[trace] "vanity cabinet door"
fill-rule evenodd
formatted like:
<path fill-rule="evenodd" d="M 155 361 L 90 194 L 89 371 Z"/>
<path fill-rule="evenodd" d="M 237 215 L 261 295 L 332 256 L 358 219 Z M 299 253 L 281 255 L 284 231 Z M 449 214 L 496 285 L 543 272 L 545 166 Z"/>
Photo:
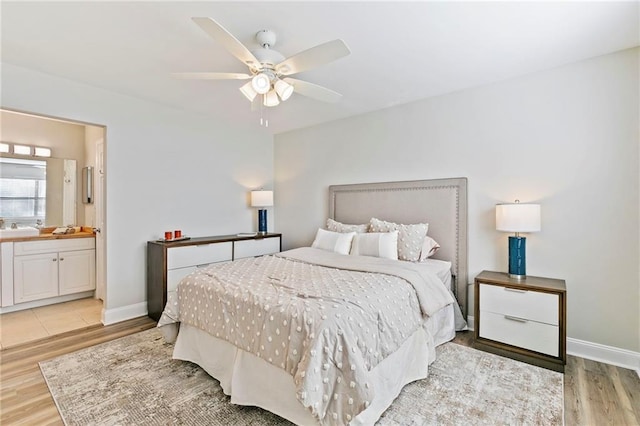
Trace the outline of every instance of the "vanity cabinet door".
<path fill-rule="evenodd" d="M 20 303 L 58 296 L 58 253 L 47 253 L 45 254 L 39 254 L 14 257 L 14 303 Z"/>
<path fill-rule="evenodd" d="M 59 252 L 59 294 L 64 295 L 87 291 L 95 290 L 95 250 L 82 250 L 78 251 Z"/>

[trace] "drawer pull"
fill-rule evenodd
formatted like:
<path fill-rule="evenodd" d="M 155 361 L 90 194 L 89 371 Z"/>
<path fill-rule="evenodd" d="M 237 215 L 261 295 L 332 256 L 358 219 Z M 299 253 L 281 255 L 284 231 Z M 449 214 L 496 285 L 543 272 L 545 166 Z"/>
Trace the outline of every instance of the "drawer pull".
<path fill-rule="evenodd" d="M 519 293 L 526 293 L 529 291 L 525 290 L 516 289 L 505 287 L 504 286 L 504 290 L 507 291 Z"/>
<path fill-rule="evenodd" d="M 202 268 L 206 267 L 210 265 L 209 263 L 204 263 L 206 264 L 202 264 L 196 265 L 196 268 Z"/>
<path fill-rule="evenodd" d="M 504 315 L 504 317 L 505 319 L 514 321 L 523 323 L 527 323 L 528 321 L 528 320 L 521 318 L 508 315 Z"/>

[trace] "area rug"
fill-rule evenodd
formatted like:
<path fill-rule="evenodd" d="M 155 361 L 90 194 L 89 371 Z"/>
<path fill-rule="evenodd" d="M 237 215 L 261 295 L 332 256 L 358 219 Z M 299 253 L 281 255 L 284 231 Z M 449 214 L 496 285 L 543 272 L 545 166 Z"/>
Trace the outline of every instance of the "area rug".
<path fill-rule="evenodd" d="M 166 343 L 157 329 L 151 329 L 40 363 L 40 367 L 65 425 L 291 425 L 285 420 L 260 408 L 232 405 L 216 381 L 195 364 L 171 359 L 173 346 Z M 379 421 L 378 425 L 469 425 L 476 424 L 563 425 L 563 374 L 448 342 L 437 349 L 437 359 L 430 368 L 428 378 L 408 385 Z"/>

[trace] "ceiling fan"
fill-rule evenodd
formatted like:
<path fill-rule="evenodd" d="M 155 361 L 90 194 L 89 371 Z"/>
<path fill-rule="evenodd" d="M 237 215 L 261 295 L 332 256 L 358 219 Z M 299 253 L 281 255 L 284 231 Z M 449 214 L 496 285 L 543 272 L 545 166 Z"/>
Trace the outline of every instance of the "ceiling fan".
<path fill-rule="evenodd" d="M 255 37 L 259 47 L 251 51 L 239 41 L 221 25 L 211 18 L 207 17 L 193 17 L 193 21 L 203 30 L 249 68 L 249 73 L 203 72 L 186 72 L 173 74 L 176 78 L 219 80 L 251 80 L 239 89 L 252 103 L 258 95 L 262 95 L 262 104 L 269 107 L 276 106 L 281 102 L 288 99 L 294 93 L 327 102 L 336 102 L 340 100 L 342 95 L 330 89 L 302 80 L 291 78 L 289 76 L 311 69 L 349 55 L 350 51 L 343 41 L 338 39 L 318 45 L 287 58 L 272 48 L 277 40 L 274 31 L 264 30 L 258 32 Z"/>

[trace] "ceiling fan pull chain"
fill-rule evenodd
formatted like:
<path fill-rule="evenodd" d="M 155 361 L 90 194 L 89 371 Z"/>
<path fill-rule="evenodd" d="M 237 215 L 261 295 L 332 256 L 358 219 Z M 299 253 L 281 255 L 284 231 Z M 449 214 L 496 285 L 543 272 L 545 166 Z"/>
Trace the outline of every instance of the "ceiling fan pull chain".
<path fill-rule="evenodd" d="M 263 106 L 262 108 L 263 108 L 265 119 L 265 127 L 269 128 L 268 127 L 269 123 L 269 108 Z M 265 95 L 264 95 L 265 97 L 267 96 Z"/>

